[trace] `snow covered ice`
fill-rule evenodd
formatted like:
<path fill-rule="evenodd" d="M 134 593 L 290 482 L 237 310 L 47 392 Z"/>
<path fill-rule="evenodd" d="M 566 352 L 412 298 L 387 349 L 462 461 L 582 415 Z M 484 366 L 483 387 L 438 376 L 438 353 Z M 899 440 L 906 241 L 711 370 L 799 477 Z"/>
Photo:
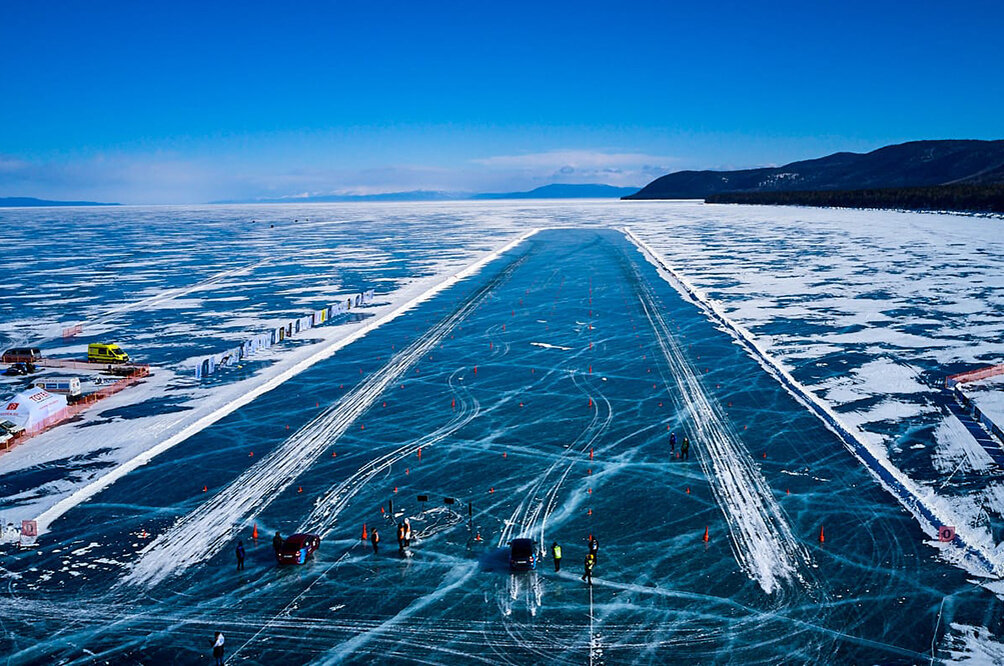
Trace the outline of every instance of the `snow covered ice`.
<path fill-rule="evenodd" d="M 213 631 L 223 630 L 234 662 L 562 663 L 991 661 L 1000 653 L 1001 584 L 953 543 L 939 543 L 917 509 L 908 506 L 721 321 L 747 332 L 753 345 L 838 419 L 926 505 L 957 520 L 958 533 L 1000 567 L 1004 486 L 992 459 L 944 407 L 943 376 L 1004 357 L 1004 239 L 999 220 L 930 214 L 712 206 L 681 202 L 531 202 L 9 210 L 1 218 L 47 240 L 43 252 L 0 267 L 10 297 L 0 298 L 0 341 L 5 347 L 37 343 L 53 356 L 80 357 L 88 342 L 114 340 L 155 371 L 145 382 L 96 405 L 77 418 L 0 455 L 0 515 L 4 523 L 42 517 L 40 550 L 5 553 L 2 650 L 13 663 L 111 661 L 198 662 Z M 374 287 L 375 303 L 199 382 L 191 363 L 336 299 Z M 276 569 L 269 539 L 300 530 L 322 534 L 321 548 L 305 566 Z M 533 573 L 509 574 L 506 544 L 521 535 L 536 540 L 546 555 Z M 398 557 L 394 525 L 407 516 L 417 529 L 411 558 Z M 589 534 L 601 543 L 592 589 L 579 580 Z M 656 253 L 705 300 L 697 302 L 652 263 L 637 243 Z M 668 450 L 670 432 L 693 442 L 689 461 Z M 88 241 L 108 225 L 122 231 L 114 248 Z M 233 548 L 240 537 L 249 553 L 245 571 L 234 571 Z M 359 537 L 364 524 L 382 535 L 379 555 Z M 553 539 L 565 549 L 561 574 L 546 554 Z M 64 341 L 61 330 L 78 322 L 83 333 Z M 25 380 L 4 378 L 5 397 Z"/>

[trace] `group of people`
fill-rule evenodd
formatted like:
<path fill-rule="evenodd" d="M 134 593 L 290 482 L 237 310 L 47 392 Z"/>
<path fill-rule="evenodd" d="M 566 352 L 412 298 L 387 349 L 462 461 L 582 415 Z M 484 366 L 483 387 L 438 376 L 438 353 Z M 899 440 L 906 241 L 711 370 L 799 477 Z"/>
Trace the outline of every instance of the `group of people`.
<path fill-rule="evenodd" d="M 682 460 L 689 460 L 689 455 L 690 443 L 688 437 L 684 436 L 680 447 L 679 458 Z M 674 431 L 670 436 L 670 450 L 671 456 L 675 453 L 676 441 L 676 435 Z"/>
<path fill-rule="evenodd" d="M 590 585 L 592 585 L 592 572 L 597 560 L 598 552 L 598 540 L 591 534 L 588 543 L 588 549 L 584 563 L 584 572 L 581 578 Z M 555 572 L 560 572 L 562 557 L 562 549 L 560 545 L 557 541 L 552 541 L 551 551 Z"/>

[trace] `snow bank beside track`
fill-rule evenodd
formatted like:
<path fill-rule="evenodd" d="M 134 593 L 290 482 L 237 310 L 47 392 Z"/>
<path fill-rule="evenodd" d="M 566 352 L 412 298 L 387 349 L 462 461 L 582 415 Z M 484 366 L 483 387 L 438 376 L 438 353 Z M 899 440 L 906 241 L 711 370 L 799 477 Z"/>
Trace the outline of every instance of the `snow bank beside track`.
<path fill-rule="evenodd" d="M 833 409 L 790 375 L 779 362 L 763 349 L 749 332 L 726 316 L 719 307 L 675 270 L 645 242 L 625 226 L 624 233 L 668 281 L 705 311 L 707 315 L 735 337 L 759 363 L 833 432 L 838 436 L 844 445 L 917 520 L 925 533 L 936 539 L 939 527 L 947 525 L 956 526 L 956 534 L 951 543 L 956 547 L 954 556 L 942 551 L 949 558 L 973 574 L 997 578 L 1004 576 L 1004 563 L 996 550 L 990 535 L 967 525 L 945 499 L 937 496 L 935 492 L 917 484 L 889 461 L 884 451 L 869 441 L 863 433 L 846 425 Z"/>
<path fill-rule="evenodd" d="M 463 279 L 475 274 L 492 261 L 525 241 L 541 230 L 535 228 L 524 233 L 504 246 L 490 252 L 465 268 L 439 281 L 396 307 L 392 306 L 371 319 L 336 332 L 340 335 L 326 344 L 305 349 L 302 357 L 290 366 L 284 366 L 273 374 L 264 373 L 257 378 L 258 384 L 249 386 L 241 383 L 234 392 L 227 392 L 225 402 L 213 404 L 213 409 L 195 420 L 180 427 L 172 434 L 65 496 L 41 512 L 36 518 L 40 534 L 48 530 L 52 523 L 71 509 L 93 497 L 119 479 L 244 406 L 319 362 L 331 357 L 340 349 L 402 315 Z"/>

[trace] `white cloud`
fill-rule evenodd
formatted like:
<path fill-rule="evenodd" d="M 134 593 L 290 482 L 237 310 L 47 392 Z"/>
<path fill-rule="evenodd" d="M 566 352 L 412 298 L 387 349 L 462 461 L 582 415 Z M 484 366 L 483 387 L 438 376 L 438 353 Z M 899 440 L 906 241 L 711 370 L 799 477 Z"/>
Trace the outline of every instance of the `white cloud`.
<path fill-rule="evenodd" d="M 105 153 L 87 156 L 62 157 L 43 161 L 28 161 L 12 156 L 0 155 L 0 196 L 31 196 L 49 199 L 89 200 L 128 203 L 200 203 L 214 200 L 271 198 L 339 194 L 370 194 L 417 190 L 431 190 L 458 193 L 496 192 L 526 190 L 549 183 L 600 183 L 623 186 L 640 186 L 668 172 L 673 158 L 643 154 L 574 150 L 555 151 L 490 157 L 444 166 L 402 164 L 368 168 L 355 168 L 306 162 L 295 167 L 229 156 L 211 157 L 190 157 L 168 151 L 141 153 Z"/>
<path fill-rule="evenodd" d="M 513 182 L 522 182 L 527 186 L 536 186 L 553 182 L 576 183 L 599 183 L 624 186 L 641 186 L 672 170 L 669 165 L 677 161 L 674 157 L 635 153 L 608 152 L 572 149 L 510 155 L 501 155 L 471 160 L 476 164 L 495 173 L 498 178 Z"/>

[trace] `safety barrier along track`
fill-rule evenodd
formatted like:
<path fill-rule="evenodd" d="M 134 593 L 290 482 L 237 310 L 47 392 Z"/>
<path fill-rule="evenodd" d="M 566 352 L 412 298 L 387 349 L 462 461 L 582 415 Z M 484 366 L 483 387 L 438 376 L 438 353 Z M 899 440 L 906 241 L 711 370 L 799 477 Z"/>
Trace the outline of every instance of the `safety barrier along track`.
<path fill-rule="evenodd" d="M 776 359 L 760 348 L 750 333 L 727 317 L 718 307 L 695 288 L 642 240 L 629 229 L 624 227 L 624 233 L 655 266 L 660 269 L 712 319 L 723 327 L 773 376 L 800 402 L 838 436 L 842 443 L 918 521 L 925 532 L 934 538 L 941 526 L 950 525 L 957 527 L 952 543 L 958 550 L 962 561 L 973 573 L 998 578 L 1004 575 L 1004 566 L 993 550 L 993 545 L 987 533 L 981 543 L 980 535 L 959 519 L 945 503 L 936 502 L 931 490 L 926 498 L 921 488 L 888 460 L 876 454 L 861 433 L 844 424 L 836 412 L 790 375 Z"/>
<path fill-rule="evenodd" d="M 440 343 L 450 331 L 476 308 L 498 284 L 507 279 L 526 258 L 526 252 L 508 265 L 502 272 L 465 299 L 454 311 L 406 348 L 391 358 L 388 363 L 215 495 L 148 545 L 122 581 L 127 584 L 152 586 L 198 562 L 208 559 L 221 550 L 230 538 L 232 525 L 254 518 L 265 508 L 349 428 L 371 403 L 415 363 Z"/>

